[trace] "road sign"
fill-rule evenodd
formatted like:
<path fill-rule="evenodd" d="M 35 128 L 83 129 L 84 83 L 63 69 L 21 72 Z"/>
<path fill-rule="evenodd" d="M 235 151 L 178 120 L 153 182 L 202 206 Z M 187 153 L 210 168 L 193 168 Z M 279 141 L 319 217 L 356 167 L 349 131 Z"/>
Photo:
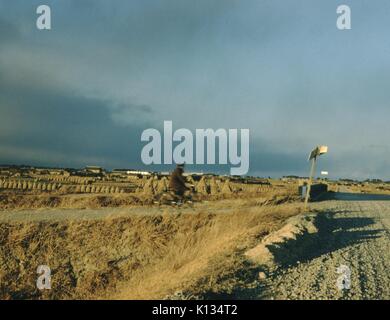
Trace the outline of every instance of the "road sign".
<path fill-rule="evenodd" d="M 309 161 L 319 156 L 328 152 L 328 146 L 327 146 L 321 145 L 323 146 L 318 146 L 313 150 L 311 152 L 308 159 Z"/>

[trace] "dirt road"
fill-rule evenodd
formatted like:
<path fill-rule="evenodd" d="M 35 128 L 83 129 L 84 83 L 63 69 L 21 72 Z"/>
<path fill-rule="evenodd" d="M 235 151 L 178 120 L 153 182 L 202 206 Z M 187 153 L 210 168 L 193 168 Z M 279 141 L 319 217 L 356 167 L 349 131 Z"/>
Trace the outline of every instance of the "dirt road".
<path fill-rule="evenodd" d="M 381 195 L 374 196 L 357 194 L 341 193 L 335 193 L 333 199 L 312 204 L 312 209 L 319 211 L 316 222 L 318 229 L 318 234 L 314 235 L 311 247 L 299 261 L 288 261 L 266 280 L 266 292 L 262 298 L 275 299 L 390 299 L 390 197 Z M 339 277 L 343 277 L 346 281 L 342 282 L 339 289 L 337 283 Z M 337 271 L 339 267 L 345 265 L 344 270 Z M 347 288 L 348 277 L 350 281 L 350 289 Z M 350 272 L 348 276 L 348 268 Z"/>
<path fill-rule="evenodd" d="M 181 206 L 142 206 L 109 208 L 87 209 L 50 208 L 33 209 L 5 210 L 0 211 L 0 222 L 29 222 L 52 221 L 61 221 L 68 220 L 72 221 L 79 220 L 96 220 L 123 217 L 127 217 L 135 215 L 147 215 L 169 213 L 174 213 L 178 214 L 183 213 L 189 213 L 203 210 L 207 210 L 208 202 L 206 201 L 202 203 L 190 204 L 185 204 Z M 234 210 L 229 206 L 233 202 L 229 200 L 225 200 L 220 203 L 220 208 L 216 208 L 216 211 L 228 212 Z"/>

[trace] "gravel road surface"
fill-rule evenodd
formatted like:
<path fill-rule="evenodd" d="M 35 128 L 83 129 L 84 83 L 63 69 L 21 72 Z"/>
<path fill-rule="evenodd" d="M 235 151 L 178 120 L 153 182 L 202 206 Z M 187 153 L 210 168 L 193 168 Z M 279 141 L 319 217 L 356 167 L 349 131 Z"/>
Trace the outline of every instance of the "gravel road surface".
<path fill-rule="evenodd" d="M 317 220 L 318 234 L 314 235 L 311 247 L 299 261 L 291 261 L 287 262 L 266 280 L 266 290 L 263 298 L 270 299 L 390 299 L 390 196 L 380 195 L 370 195 L 343 193 L 335 193 L 329 200 L 311 204 L 312 209 L 319 212 Z"/>

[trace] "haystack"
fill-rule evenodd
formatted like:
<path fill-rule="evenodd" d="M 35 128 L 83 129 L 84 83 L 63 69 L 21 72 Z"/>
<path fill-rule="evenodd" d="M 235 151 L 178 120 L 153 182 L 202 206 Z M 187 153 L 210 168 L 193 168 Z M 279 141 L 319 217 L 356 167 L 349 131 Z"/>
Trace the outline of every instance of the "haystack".
<path fill-rule="evenodd" d="M 142 193 L 145 195 L 153 195 L 155 194 L 155 190 L 153 184 L 154 180 L 153 178 L 149 178 L 145 183 L 143 187 Z"/>
<path fill-rule="evenodd" d="M 200 181 L 195 185 L 195 191 L 201 194 L 205 195 L 209 194 L 209 186 L 208 186 L 204 177 L 202 177 Z"/>
<path fill-rule="evenodd" d="M 233 188 L 232 187 L 229 179 L 226 179 L 221 189 L 221 192 L 224 194 L 231 194 L 233 192 Z"/>
<path fill-rule="evenodd" d="M 210 180 L 209 184 L 210 188 L 210 193 L 211 195 L 215 195 L 219 193 L 219 191 L 220 191 L 217 183 L 215 177 L 212 177 Z"/>
<path fill-rule="evenodd" d="M 192 176 L 187 176 L 186 179 L 187 183 L 192 184 L 193 184 L 194 186 L 195 182 Z"/>
<path fill-rule="evenodd" d="M 168 191 L 168 182 L 166 177 L 164 177 L 160 180 L 159 180 L 155 189 L 157 193 L 162 193 Z"/>

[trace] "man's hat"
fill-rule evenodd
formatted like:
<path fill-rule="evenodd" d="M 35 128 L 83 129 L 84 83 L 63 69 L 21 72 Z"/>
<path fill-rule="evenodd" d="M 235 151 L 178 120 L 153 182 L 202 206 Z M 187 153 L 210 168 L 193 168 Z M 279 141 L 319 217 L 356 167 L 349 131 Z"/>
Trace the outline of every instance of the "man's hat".
<path fill-rule="evenodd" d="M 185 164 L 186 163 L 181 163 L 183 164 L 177 164 L 177 167 L 180 168 L 184 168 Z"/>

